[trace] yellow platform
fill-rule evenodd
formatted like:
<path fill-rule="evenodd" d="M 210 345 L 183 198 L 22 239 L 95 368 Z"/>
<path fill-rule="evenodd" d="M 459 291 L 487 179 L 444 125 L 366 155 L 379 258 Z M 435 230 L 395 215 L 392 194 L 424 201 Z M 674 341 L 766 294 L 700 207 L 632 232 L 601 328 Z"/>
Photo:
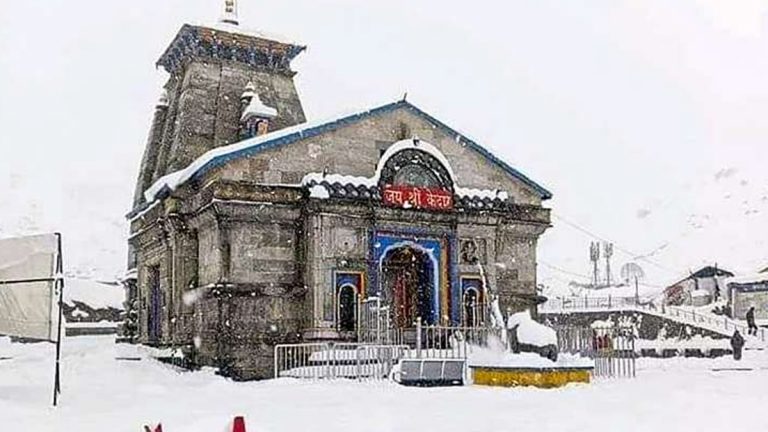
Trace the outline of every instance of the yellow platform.
<path fill-rule="evenodd" d="M 474 384 L 479 385 L 506 387 L 529 386 L 541 388 L 559 388 L 571 383 L 589 383 L 592 368 L 587 367 L 557 368 L 523 368 L 501 367 L 469 366 L 473 370 Z"/>

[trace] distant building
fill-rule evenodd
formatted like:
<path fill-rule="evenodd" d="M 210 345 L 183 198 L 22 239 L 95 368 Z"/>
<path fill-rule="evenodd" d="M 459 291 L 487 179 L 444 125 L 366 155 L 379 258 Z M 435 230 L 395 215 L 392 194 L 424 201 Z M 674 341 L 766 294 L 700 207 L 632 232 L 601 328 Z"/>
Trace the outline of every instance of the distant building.
<path fill-rule="evenodd" d="M 665 303 L 671 305 L 682 305 L 703 306 L 714 301 L 723 300 L 727 300 L 727 293 L 725 287 L 725 279 L 735 276 L 732 272 L 713 266 L 706 266 L 691 274 L 687 277 L 671 285 L 664 290 L 664 295 Z"/>
<path fill-rule="evenodd" d="M 768 272 L 762 272 L 756 275 L 733 278 L 727 281 L 728 299 L 728 308 L 733 318 L 741 319 L 745 319 L 747 311 L 752 307 L 755 307 L 755 319 L 768 319 Z"/>

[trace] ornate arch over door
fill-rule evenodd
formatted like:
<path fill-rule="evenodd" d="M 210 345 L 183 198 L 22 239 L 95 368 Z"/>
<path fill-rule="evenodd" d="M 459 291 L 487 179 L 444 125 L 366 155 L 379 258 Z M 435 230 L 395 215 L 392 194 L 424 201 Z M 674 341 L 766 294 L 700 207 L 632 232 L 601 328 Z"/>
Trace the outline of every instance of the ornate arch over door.
<path fill-rule="evenodd" d="M 407 186 L 442 189 L 453 193 L 454 182 L 447 168 L 437 158 L 426 151 L 415 148 L 406 148 L 395 153 L 385 161 L 380 176 L 380 185 Z"/>

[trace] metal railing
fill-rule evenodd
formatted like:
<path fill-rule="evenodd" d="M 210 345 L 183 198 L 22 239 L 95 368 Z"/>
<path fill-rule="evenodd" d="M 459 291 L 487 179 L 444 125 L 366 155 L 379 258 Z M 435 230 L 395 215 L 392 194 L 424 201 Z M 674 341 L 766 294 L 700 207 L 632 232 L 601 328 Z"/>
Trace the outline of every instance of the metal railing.
<path fill-rule="evenodd" d="M 723 316 L 708 314 L 704 314 L 674 306 L 665 306 L 662 311 L 662 315 L 677 318 L 678 320 L 697 325 L 708 330 L 726 335 L 730 335 L 736 330 L 746 336 L 749 330 L 748 326 L 736 321 Z M 766 342 L 766 329 L 762 328 L 758 328 L 755 337 L 762 342 Z"/>
<path fill-rule="evenodd" d="M 417 336 L 412 350 L 414 355 L 418 358 L 466 359 L 475 347 L 488 347 L 494 340 L 500 346 L 502 342 L 502 334 L 503 330 L 499 328 L 481 327 L 449 326 L 421 326 L 419 321 L 416 331 Z"/>
<path fill-rule="evenodd" d="M 563 297 L 550 299 L 540 307 L 540 311 L 545 313 L 550 312 L 586 311 L 597 310 L 635 310 L 657 315 L 675 320 L 685 324 L 694 325 L 727 336 L 731 335 L 736 329 L 744 335 L 748 335 L 748 326 L 724 316 L 703 313 L 685 309 L 679 306 L 657 305 L 652 301 L 634 297 Z M 764 343 L 768 338 L 768 333 L 765 328 L 758 328 L 755 337 Z"/>
<path fill-rule="evenodd" d="M 636 360 L 635 341 L 636 337 L 633 328 L 628 326 L 620 326 L 616 327 L 560 327 L 556 328 L 560 353 L 565 353 L 589 357 L 594 360 L 594 367 L 593 376 L 603 378 L 634 378 L 636 374 Z"/>
<path fill-rule="evenodd" d="M 495 341 L 501 345 L 503 330 L 485 327 L 441 326 L 423 326 L 419 319 L 415 328 L 397 329 L 378 328 L 378 333 L 373 330 L 360 331 L 365 340 L 358 343 L 337 343 L 329 342 L 290 344 L 277 345 L 274 350 L 274 378 L 284 377 L 313 379 L 381 379 L 388 376 L 394 365 L 401 359 L 466 359 L 472 352 L 475 347 L 487 347 Z M 382 342 L 371 344 L 368 340 Z"/>
<path fill-rule="evenodd" d="M 632 308 L 640 306 L 646 306 L 651 307 L 652 300 L 640 298 L 633 296 L 616 297 L 612 296 L 598 297 L 581 297 L 573 296 L 571 297 L 559 297 L 551 298 L 539 307 L 540 311 L 544 312 L 551 311 L 576 310 L 586 310 L 597 309 L 601 310 L 608 309 L 617 309 Z"/>
<path fill-rule="evenodd" d="M 406 355 L 408 348 L 403 346 L 393 345 L 372 345 L 349 343 L 333 343 L 320 343 L 286 344 L 274 346 L 274 378 L 284 377 L 308 379 L 371 379 L 375 380 L 387 378 L 395 364 Z"/>
<path fill-rule="evenodd" d="M 469 319 L 462 319 L 463 325 L 456 326 L 442 325 L 424 325 L 420 318 L 416 319 L 412 327 L 400 328 L 395 327 L 391 317 L 391 308 L 378 297 L 370 297 L 360 303 L 358 319 L 357 339 L 358 343 L 407 345 L 415 350 L 423 350 L 430 355 L 441 355 L 464 356 L 467 351 L 467 345 L 487 345 L 489 333 L 500 337 L 502 330 L 489 328 L 484 321 L 485 314 L 484 310 L 488 308 L 488 304 L 480 302 L 470 305 L 471 309 L 464 312 L 470 315 Z"/>

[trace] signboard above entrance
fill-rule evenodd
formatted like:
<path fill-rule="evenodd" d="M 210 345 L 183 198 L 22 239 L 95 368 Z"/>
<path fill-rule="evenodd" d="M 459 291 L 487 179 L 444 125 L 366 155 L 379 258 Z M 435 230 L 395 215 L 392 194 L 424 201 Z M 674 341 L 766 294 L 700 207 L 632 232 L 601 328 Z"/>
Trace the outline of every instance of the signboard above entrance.
<path fill-rule="evenodd" d="M 443 189 L 418 187 L 403 185 L 384 185 L 382 193 L 382 199 L 385 205 L 402 208 L 409 208 L 444 211 L 453 209 L 454 204 L 452 193 Z"/>

